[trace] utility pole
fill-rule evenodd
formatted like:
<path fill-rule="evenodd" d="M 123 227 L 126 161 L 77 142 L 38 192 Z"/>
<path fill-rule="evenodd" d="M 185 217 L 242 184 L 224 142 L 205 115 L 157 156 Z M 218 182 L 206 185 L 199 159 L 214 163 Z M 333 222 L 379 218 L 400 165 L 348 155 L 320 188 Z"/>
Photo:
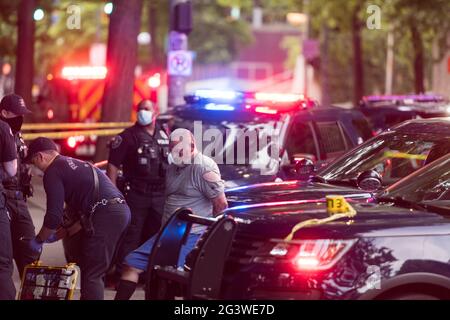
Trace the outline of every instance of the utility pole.
<path fill-rule="evenodd" d="M 187 0 L 170 0 L 169 5 L 170 15 L 169 24 L 170 22 L 169 33 L 169 49 L 167 65 L 168 75 L 168 106 L 169 110 L 178 105 L 182 104 L 185 92 L 185 85 L 189 71 L 185 71 L 187 69 L 191 70 L 192 66 L 192 61 L 190 55 L 188 52 L 188 35 L 192 29 L 192 13 L 191 2 Z M 173 53 L 179 53 L 176 55 Z"/>

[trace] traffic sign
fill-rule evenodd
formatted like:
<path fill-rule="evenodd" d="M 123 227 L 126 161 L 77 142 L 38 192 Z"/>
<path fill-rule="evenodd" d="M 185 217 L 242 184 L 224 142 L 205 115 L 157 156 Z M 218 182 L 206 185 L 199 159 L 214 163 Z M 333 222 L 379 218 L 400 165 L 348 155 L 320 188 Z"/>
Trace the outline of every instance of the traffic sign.
<path fill-rule="evenodd" d="M 184 50 L 177 50 L 175 51 L 170 51 L 168 54 L 168 74 L 175 76 L 190 76 L 192 73 L 192 52 Z"/>

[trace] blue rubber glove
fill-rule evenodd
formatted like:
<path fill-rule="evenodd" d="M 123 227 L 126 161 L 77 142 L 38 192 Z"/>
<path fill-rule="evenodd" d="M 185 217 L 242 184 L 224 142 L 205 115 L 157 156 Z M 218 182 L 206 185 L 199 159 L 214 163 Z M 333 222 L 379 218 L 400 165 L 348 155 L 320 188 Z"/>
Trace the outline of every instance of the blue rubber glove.
<path fill-rule="evenodd" d="M 45 240 L 45 243 L 53 243 L 59 240 L 57 237 L 56 232 L 52 234 L 46 239 L 48 240 Z"/>
<path fill-rule="evenodd" d="M 42 252 L 43 244 L 41 241 L 37 240 L 37 238 L 36 237 L 29 241 L 28 245 L 31 250 L 36 253 L 40 253 Z"/>

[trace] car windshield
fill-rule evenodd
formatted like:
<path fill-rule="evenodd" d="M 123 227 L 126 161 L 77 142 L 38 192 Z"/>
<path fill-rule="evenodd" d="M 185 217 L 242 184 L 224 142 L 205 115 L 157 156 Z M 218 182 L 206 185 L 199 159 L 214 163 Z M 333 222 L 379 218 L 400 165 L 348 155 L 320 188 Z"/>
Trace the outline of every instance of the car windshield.
<path fill-rule="evenodd" d="M 276 157 L 271 158 L 272 146 L 274 142 L 280 143 L 283 120 L 279 117 L 252 117 L 254 118 L 239 117 L 211 116 L 205 113 L 197 116 L 193 113 L 181 116 L 176 116 L 173 128 L 185 128 L 193 132 L 199 148 L 204 154 L 213 158 L 219 166 L 242 166 L 257 170 L 273 162 Z M 202 143 L 199 143 L 200 138 Z"/>
<path fill-rule="evenodd" d="M 354 181 L 360 173 L 370 170 L 374 170 L 380 174 L 384 185 L 389 185 L 410 174 L 435 158 L 437 154 L 443 155 L 447 153 L 450 148 L 450 142 L 448 138 L 429 134 L 414 134 L 394 132 L 385 132 L 355 148 L 337 160 L 321 171 L 318 175 L 321 179 L 331 182 L 336 181 Z"/>
<path fill-rule="evenodd" d="M 417 171 L 389 187 L 384 191 L 378 194 L 377 196 L 383 198 L 390 198 L 394 199 L 398 198 L 409 202 L 429 204 L 442 207 L 450 208 L 450 154 L 447 155 L 431 163 L 425 167 Z"/>

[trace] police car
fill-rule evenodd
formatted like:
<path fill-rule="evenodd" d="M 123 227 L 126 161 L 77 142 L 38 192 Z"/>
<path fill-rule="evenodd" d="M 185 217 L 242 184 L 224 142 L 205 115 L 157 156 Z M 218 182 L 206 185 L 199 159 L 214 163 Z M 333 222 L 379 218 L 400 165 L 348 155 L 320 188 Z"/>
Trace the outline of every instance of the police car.
<path fill-rule="evenodd" d="M 173 216 L 159 236 L 159 244 L 153 251 L 149 266 L 150 280 L 147 290 L 148 299 L 168 299 L 180 296 L 191 299 L 429 299 L 450 299 L 450 253 L 449 249 L 450 233 L 450 154 L 447 154 L 403 179 L 376 195 L 375 200 L 369 203 L 348 203 L 342 198 L 332 196 L 326 201 L 283 202 L 228 209 L 222 218 L 216 221 L 192 215 L 189 209 L 181 209 Z M 211 226 L 187 261 L 183 271 L 172 267 L 177 261 L 179 246 L 183 239 L 183 233 L 175 230 L 189 230 L 190 223 L 201 223 Z M 172 256 L 167 255 L 168 249 L 173 250 Z"/>
<path fill-rule="evenodd" d="M 365 96 L 360 103 L 360 109 L 369 120 L 375 132 L 379 132 L 403 121 L 420 118 L 446 117 L 450 116 L 450 101 L 441 95 L 427 94 L 411 94 L 409 95 L 387 95 Z"/>
<path fill-rule="evenodd" d="M 307 180 L 298 179 L 280 182 L 263 183 L 232 188 L 228 189 L 226 193 L 228 201 L 230 207 L 265 202 L 313 199 L 319 199 L 330 193 L 344 195 L 349 198 L 363 200 L 370 198 L 373 192 L 391 185 L 400 179 L 438 158 L 450 152 L 450 118 L 430 119 L 410 120 L 389 129 L 351 150 L 318 172 L 313 172 L 309 169 L 312 176 Z M 307 171 L 308 164 L 297 168 L 301 171 Z"/>
<path fill-rule="evenodd" d="M 171 113 L 173 117 L 171 128 L 186 128 L 193 132 L 199 147 L 204 154 L 213 158 L 219 166 L 223 178 L 229 187 L 258 182 L 273 181 L 281 174 L 289 173 L 294 163 L 304 159 L 314 162 L 318 166 L 325 165 L 343 153 L 371 137 L 371 131 L 367 122 L 361 112 L 333 107 L 320 107 L 316 102 L 301 95 L 257 92 L 247 92 L 204 90 L 198 90 L 193 94 L 185 96 L 186 103 L 175 108 Z"/>

